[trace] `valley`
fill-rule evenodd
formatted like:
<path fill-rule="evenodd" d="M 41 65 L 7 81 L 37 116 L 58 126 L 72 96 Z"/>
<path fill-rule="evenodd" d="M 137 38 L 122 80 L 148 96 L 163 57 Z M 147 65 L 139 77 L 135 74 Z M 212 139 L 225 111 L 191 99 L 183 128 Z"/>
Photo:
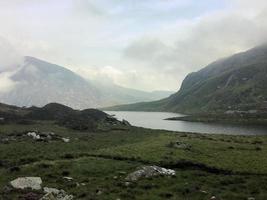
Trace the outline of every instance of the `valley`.
<path fill-rule="evenodd" d="M 57 125 L 50 121 L 41 121 L 26 125 L 10 123 L 0 125 L 0 177 L 0 199 L 7 200 L 23 198 L 30 195 L 38 199 L 44 195 L 43 190 L 18 190 L 10 188 L 9 182 L 19 177 L 40 177 L 43 181 L 42 186 L 47 187 L 61 189 L 74 196 L 75 199 L 189 199 L 195 200 L 216 198 L 217 199 L 244 199 L 253 198 L 262 200 L 266 198 L 267 162 L 266 158 L 267 140 L 266 136 L 234 136 L 197 134 L 146 129 L 129 126 L 112 126 L 101 130 L 79 131 Z M 157 176 L 149 178 L 142 178 L 137 181 L 129 181 L 125 178 L 140 167 L 152 165 L 175 170 L 175 176 Z M 69 142 L 65 143 L 61 140 L 38 141 L 23 135 L 31 131 L 39 133 L 52 132 L 61 137 L 69 138 Z"/>
<path fill-rule="evenodd" d="M 125 120 L 121 121 L 101 111 L 90 109 L 80 111 L 58 104 L 53 103 L 40 108 L 22 108 L 1 104 L 0 109 L 1 122 L 0 127 L 0 195 L 2 200 L 23 199 L 38 199 L 45 198 L 45 195 L 56 195 L 52 192 L 46 194 L 46 191 L 62 190 L 66 198 L 83 199 L 195 199 L 240 199 L 253 198 L 264 200 L 266 196 L 267 161 L 265 157 L 267 146 L 267 136 L 224 135 L 204 134 L 139 128 L 132 126 Z M 15 189 L 12 183 L 22 177 L 40 179 L 41 183 L 36 189 Z M 174 175 L 157 175 L 147 171 L 139 178 L 130 179 L 136 170 L 151 166 L 173 171 Z"/>

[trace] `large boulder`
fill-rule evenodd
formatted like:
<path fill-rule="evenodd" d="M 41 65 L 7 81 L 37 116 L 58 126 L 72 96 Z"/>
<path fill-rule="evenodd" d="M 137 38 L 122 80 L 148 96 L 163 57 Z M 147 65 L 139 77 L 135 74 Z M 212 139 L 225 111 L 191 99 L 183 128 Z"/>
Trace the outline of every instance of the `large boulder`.
<path fill-rule="evenodd" d="M 126 177 L 126 180 L 131 181 L 136 181 L 140 179 L 141 178 L 148 178 L 150 177 L 162 175 L 167 176 L 173 176 L 175 175 L 175 171 L 170 169 L 163 168 L 156 166 L 145 166 L 140 169 L 130 174 Z"/>
<path fill-rule="evenodd" d="M 42 181 L 40 177 L 22 177 L 18 178 L 10 182 L 10 185 L 15 189 L 25 189 L 40 190 L 43 188 L 41 187 Z"/>

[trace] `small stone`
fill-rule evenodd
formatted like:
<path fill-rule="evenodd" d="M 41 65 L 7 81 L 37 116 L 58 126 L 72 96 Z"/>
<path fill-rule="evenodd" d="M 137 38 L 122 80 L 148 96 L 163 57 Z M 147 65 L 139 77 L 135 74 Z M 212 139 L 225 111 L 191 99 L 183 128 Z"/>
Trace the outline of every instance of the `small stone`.
<path fill-rule="evenodd" d="M 40 200 L 57 200 L 57 199 L 52 193 L 48 193 L 44 195 Z"/>
<path fill-rule="evenodd" d="M 127 187 L 131 185 L 131 183 L 129 182 L 125 182 L 125 186 Z"/>
<path fill-rule="evenodd" d="M 97 190 L 96 193 L 98 195 L 102 195 L 103 192 L 101 190 Z"/>
<path fill-rule="evenodd" d="M 28 132 L 27 134 L 28 136 L 34 138 L 32 139 L 39 140 L 40 139 L 40 135 L 36 134 L 38 133 L 32 132 Z"/>
<path fill-rule="evenodd" d="M 62 138 L 63 142 L 68 143 L 70 142 L 70 139 L 68 138 Z"/>
<path fill-rule="evenodd" d="M 209 199 L 212 200 L 217 200 L 216 196 L 213 196 Z"/>
<path fill-rule="evenodd" d="M 52 188 L 44 187 L 43 189 L 45 193 L 51 193 L 55 195 L 58 195 L 60 191 L 58 189 L 54 188 Z"/>
<path fill-rule="evenodd" d="M 63 177 L 63 179 L 70 181 L 74 180 L 73 179 L 72 177 Z"/>

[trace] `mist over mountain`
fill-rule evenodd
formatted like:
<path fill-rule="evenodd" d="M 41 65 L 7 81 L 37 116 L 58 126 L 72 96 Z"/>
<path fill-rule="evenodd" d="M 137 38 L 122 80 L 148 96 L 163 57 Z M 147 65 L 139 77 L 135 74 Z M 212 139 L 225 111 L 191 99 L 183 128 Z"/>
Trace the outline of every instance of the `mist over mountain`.
<path fill-rule="evenodd" d="M 149 101 L 162 98 L 171 94 L 170 92 L 156 93 L 151 93 L 125 88 L 112 84 L 108 85 L 86 80 L 77 74 L 63 67 L 32 57 L 25 57 L 24 62 L 16 68 L 17 69 L 9 74 L 8 80 L 13 87 L 8 90 L 0 93 L 0 100 L 1 102 L 19 106 L 43 106 L 49 103 L 54 102 L 60 103 L 77 109 L 83 109 L 93 107 L 99 107 L 108 106 L 125 103 L 131 103 L 139 101 Z"/>
<path fill-rule="evenodd" d="M 267 82 L 267 45 L 263 45 L 232 56 L 227 58 L 221 59 L 212 63 L 206 67 L 197 72 L 194 72 L 187 75 L 182 84 L 181 88 L 178 92 L 163 100 L 146 103 L 141 103 L 119 106 L 108 109 L 115 110 L 134 110 L 157 111 L 167 111 L 188 113 L 207 112 L 234 110 L 259 110 L 267 108 L 267 92 L 266 88 Z"/>

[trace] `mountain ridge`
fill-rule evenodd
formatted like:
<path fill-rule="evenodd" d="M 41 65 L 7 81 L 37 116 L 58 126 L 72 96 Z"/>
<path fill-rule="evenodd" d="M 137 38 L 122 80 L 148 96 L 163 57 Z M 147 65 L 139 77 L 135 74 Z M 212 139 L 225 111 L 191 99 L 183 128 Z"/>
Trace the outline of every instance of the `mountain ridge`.
<path fill-rule="evenodd" d="M 116 86 L 110 87 L 104 86 L 100 86 L 92 81 L 85 79 L 74 72 L 59 65 L 50 63 L 46 61 L 29 56 L 26 56 L 24 62 L 19 67 L 18 65 L 16 72 L 9 78 L 15 83 L 15 88 L 8 92 L 0 93 L 0 101 L 4 103 L 20 106 L 24 106 L 28 107 L 33 106 L 43 106 L 49 103 L 54 102 L 60 103 L 77 109 L 94 108 L 119 104 L 137 102 L 143 100 L 149 101 L 162 98 L 155 95 L 151 95 L 150 93 Z"/>
<path fill-rule="evenodd" d="M 228 110 L 246 110 L 253 109 L 257 110 L 266 109 L 267 96 L 267 92 L 263 85 L 267 85 L 267 45 L 264 44 L 244 52 L 239 53 L 229 57 L 218 60 L 208 65 L 204 68 L 196 72 L 191 73 L 186 76 L 179 91 L 167 98 L 157 101 L 146 103 L 139 103 L 128 105 L 117 106 L 109 108 L 106 110 L 158 111 L 163 111 L 187 113 L 216 112 L 224 112 Z"/>

